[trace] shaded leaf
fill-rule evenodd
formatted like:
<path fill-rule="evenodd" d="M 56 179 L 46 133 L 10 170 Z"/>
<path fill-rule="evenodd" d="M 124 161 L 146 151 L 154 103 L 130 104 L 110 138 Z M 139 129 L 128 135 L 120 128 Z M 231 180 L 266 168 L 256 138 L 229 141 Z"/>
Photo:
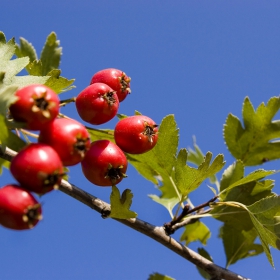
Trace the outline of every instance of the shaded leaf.
<path fill-rule="evenodd" d="M 172 211 L 175 206 L 179 203 L 179 199 L 178 197 L 170 198 L 161 198 L 156 195 L 148 195 L 151 199 L 165 207 L 168 211 L 171 217 L 172 218 L 173 218 L 173 214 Z"/>
<path fill-rule="evenodd" d="M 221 227 L 220 232 L 220 237 L 222 238 L 227 260 L 226 267 L 235 263 L 239 260 L 249 257 L 255 256 L 263 252 L 263 247 L 259 244 L 254 243 L 258 235 L 255 229 L 253 228 L 248 231 L 242 230 L 241 231 L 227 224 L 226 224 Z"/>
<path fill-rule="evenodd" d="M 212 262 L 213 262 L 213 260 L 209 253 L 203 248 L 198 248 L 198 253 L 205 258 Z M 197 265 L 197 268 L 199 272 L 204 279 L 209 279 L 211 278 L 210 275 L 203 270 L 199 267 Z"/>
<path fill-rule="evenodd" d="M 6 147 L 8 142 L 8 138 L 9 132 L 5 122 L 5 118 L 4 116 L 0 114 L 0 142 L 4 148 L 5 147 Z"/>
<path fill-rule="evenodd" d="M 280 142 L 274 140 L 280 137 L 280 120 L 274 121 L 272 119 L 278 111 L 280 107 L 280 97 L 272 97 L 268 102 L 266 106 L 263 102 L 255 111 L 248 97 L 246 97 L 244 101 L 242 113 L 243 113 L 243 127 L 241 122 L 237 117 L 230 114 L 229 115 L 224 126 L 224 138 L 228 148 L 232 155 L 237 159 L 242 160 L 245 166 L 259 165 L 269 160 L 274 160 L 280 158 Z"/>
<path fill-rule="evenodd" d="M 92 142 L 99 140 L 103 140 L 105 139 L 115 143 L 114 136 L 114 131 L 109 129 L 96 129 L 87 127 L 87 131 L 88 131 L 90 135 L 91 141 Z"/>
<path fill-rule="evenodd" d="M 265 252 L 268 259 L 272 266 L 274 266 L 272 258 L 269 247 L 270 246 L 279 250 L 280 250 L 280 196 L 272 196 L 263 199 L 247 207 L 250 217 L 259 236 Z"/>
<path fill-rule="evenodd" d="M 0 175 L 1 175 L 3 171 L 3 167 L 6 167 L 4 168 L 9 169 L 10 165 L 10 162 L 4 159 L 0 158 Z"/>
<path fill-rule="evenodd" d="M 17 89 L 17 87 L 15 86 L 9 86 L 7 87 L 0 87 L 0 114 L 4 116 L 6 116 L 7 111 L 10 105 L 16 101 L 17 100 L 14 94 Z"/>
<path fill-rule="evenodd" d="M 208 239 L 210 238 L 211 234 L 211 233 L 209 229 L 205 224 L 198 220 L 193 223 L 191 223 L 185 226 L 185 229 L 181 237 L 180 236 L 180 241 L 184 241 L 187 246 L 190 242 L 199 241 L 204 245 L 206 245 Z"/>
<path fill-rule="evenodd" d="M 131 190 L 127 189 L 125 189 L 121 196 L 120 193 L 117 187 L 113 185 L 112 190 L 112 192 L 110 196 L 111 210 L 110 215 L 109 215 L 111 218 L 124 219 L 134 218 L 137 217 L 137 213 L 134 212 L 130 210 L 130 207 L 132 203 L 133 193 L 132 195 Z"/>
<path fill-rule="evenodd" d="M 24 141 L 20 138 L 14 133 L 9 130 L 8 133 L 7 144 L 8 142 L 7 146 L 13 150 L 17 152 L 19 152 L 22 148 L 26 146 L 26 142 Z"/>

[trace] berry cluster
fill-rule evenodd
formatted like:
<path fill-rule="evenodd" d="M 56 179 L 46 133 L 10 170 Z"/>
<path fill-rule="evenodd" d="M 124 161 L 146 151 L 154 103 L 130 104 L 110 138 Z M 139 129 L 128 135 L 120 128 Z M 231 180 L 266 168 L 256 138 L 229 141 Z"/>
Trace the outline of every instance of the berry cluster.
<path fill-rule="evenodd" d="M 9 108 L 10 115 L 15 122 L 20 122 L 22 127 L 28 130 L 39 130 L 38 143 L 31 143 L 21 150 L 13 159 L 10 166 L 10 171 L 19 184 L 7 185 L 0 189 L 0 224 L 8 228 L 20 230 L 34 227 L 42 217 L 42 211 L 40 203 L 36 200 L 32 193 L 42 195 L 58 188 L 64 175 L 64 166 L 70 166 L 81 163 L 83 173 L 88 180 L 97 186 L 109 186 L 116 185 L 124 178 L 128 163 L 125 153 L 138 154 L 144 153 L 152 149 L 156 144 L 158 136 L 157 126 L 153 120 L 145 116 L 139 115 L 123 118 L 117 124 L 114 131 L 115 144 L 108 140 L 101 140 L 90 143 L 90 136 L 85 126 L 75 120 L 63 117 L 59 113 L 60 102 L 56 92 L 43 85 L 30 85 L 18 90 L 15 94 L 17 99 Z M 119 103 L 123 101 L 130 92 L 130 78 L 122 71 L 115 69 L 106 69 L 96 73 L 92 78 L 89 86 L 79 93 L 75 100 L 77 110 L 82 120 L 91 124 L 97 125 L 105 123 L 112 119 L 118 113 Z"/>

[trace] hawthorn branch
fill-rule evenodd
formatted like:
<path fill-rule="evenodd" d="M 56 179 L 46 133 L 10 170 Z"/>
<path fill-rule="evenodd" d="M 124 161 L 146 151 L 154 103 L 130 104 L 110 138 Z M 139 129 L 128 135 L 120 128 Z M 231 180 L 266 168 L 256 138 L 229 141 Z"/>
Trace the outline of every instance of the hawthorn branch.
<path fill-rule="evenodd" d="M 147 236 L 153 239 L 169 249 L 202 269 L 210 275 L 212 279 L 223 280 L 221 279 L 230 280 L 250 280 L 250 279 L 239 275 L 231 271 L 217 265 L 180 243 L 166 234 L 164 228 L 161 226 L 155 226 L 147 222 L 137 218 L 131 219 L 113 219 Z M 110 204 L 109 204 L 79 188 L 65 180 L 62 180 L 59 190 L 79 201 L 101 214 L 105 211 L 110 211 Z M 0 144 L 0 157 L 10 162 L 17 153 L 7 147 L 4 152 Z"/>

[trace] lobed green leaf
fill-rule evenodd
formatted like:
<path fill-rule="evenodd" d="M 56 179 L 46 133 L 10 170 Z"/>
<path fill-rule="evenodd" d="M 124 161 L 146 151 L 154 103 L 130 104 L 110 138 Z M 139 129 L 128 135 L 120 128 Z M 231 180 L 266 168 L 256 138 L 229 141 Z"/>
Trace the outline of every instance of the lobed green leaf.
<path fill-rule="evenodd" d="M 125 189 L 121 196 L 119 190 L 116 186 L 112 186 L 112 191 L 110 196 L 111 210 L 109 217 L 119 219 L 126 219 L 133 218 L 137 217 L 137 213 L 134 212 L 130 210 L 130 207 L 132 203 L 133 194 L 132 194 L 131 190 L 127 189 Z"/>
<path fill-rule="evenodd" d="M 280 158 L 280 142 L 274 140 L 280 137 L 280 120 L 273 121 L 273 119 L 280 107 L 280 97 L 272 97 L 268 102 L 266 106 L 263 102 L 256 110 L 255 109 L 247 96 L 244 101 L 242 113 L 243 117 L 243 127 L 241 122 L 237 117 L 230 114 L 229 115 L 224 126 L 224 138 L 228 148 L 232 155 L 243 162 L 245 166 L 259 165 L 267 161 L 278 159 Z"/>
<path fill-rule="evenodd" d="M 203 181 L 208 178 L 214 175 L 222 169 L 225 163 L 223 155 L 219 155 L 213 160 L 212 164 L 210 164 L 212 157 L 212 153 L 208 152 L 204 158 L 204 161 L 199 165 L 197 169 L 186 165 L 187 154 L 187 150 L 180 150 L 178 154 L 177 160 L 175 168 L 175 179 L 176 185 L 180 191 L 183 196 L 187 196 L 191 192 L 200 186 Z"/>

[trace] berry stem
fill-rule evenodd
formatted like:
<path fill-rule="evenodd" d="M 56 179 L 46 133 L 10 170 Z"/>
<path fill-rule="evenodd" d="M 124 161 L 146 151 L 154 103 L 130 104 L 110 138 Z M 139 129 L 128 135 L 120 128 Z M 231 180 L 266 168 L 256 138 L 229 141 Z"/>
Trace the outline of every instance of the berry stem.
<path fill-rule="evenodd" d="M 72 97 L 74 98 L 71 98 L 63 100 L 60 101 L 60 107 L 64 106 L 72 102 L 76 102 L 76 97 Z"/>

